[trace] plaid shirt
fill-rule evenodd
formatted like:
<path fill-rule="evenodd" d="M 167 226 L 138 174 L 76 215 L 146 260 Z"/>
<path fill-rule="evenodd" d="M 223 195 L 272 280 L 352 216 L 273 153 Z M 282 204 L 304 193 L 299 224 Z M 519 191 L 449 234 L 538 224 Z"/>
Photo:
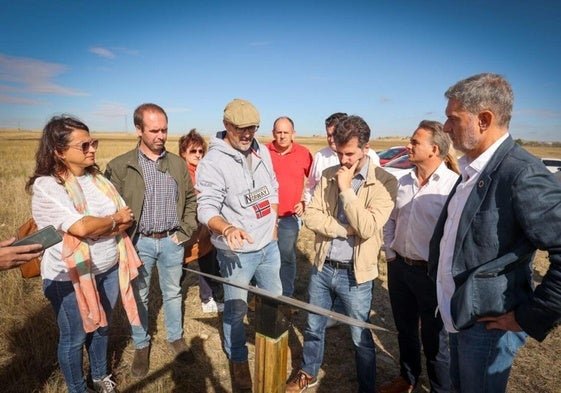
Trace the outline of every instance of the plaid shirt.
<path fill-rule="evenodd" d="M 161 159 L 166 153 L 165 149 L 156 161 L 152 161 L 139 150 L 139 162 L 142 169 L 145 186 L 145 191 L 142 212 L 139 222 L 139 229 L 140 233 L 148 234 L 172 230 L 179 227 L 180 223 L 177 215 L 178 185 L 168 172 L 161 172 L 158 168 Z"/>

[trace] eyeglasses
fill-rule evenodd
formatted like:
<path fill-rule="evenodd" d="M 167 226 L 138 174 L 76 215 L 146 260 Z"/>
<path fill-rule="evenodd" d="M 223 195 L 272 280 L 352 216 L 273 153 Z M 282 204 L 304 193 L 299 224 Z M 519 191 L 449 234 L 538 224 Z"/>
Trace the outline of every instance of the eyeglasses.
<path fill-rule="evenodd" d="M 244 134 L 247 132 L 253 134 L 258 130 L 259 126 L 252 126 L 241 128 L 237 127 L 236 125 L 232 124 L 232 126 L 238 134 Z"/>
<path fill-rule="evenodd" d="M 99 140 L 97 139 L 91 139 L 93 140 L 83 142 L 75 145 L 69 145 L 69 147 L 77 149 L 82 151 L 84 153 L 82 154 L 87 154 L 92 147 L 95 151 L 97 149 L 99 144 Z"/>
<path fill-rule="evenodd" d="M 194 154 L 198 153 L 199 154 L 203 154 L 204 152 L 204 150 L 202 149 L 190 149 L 189 152 L 190 154 Z"/>

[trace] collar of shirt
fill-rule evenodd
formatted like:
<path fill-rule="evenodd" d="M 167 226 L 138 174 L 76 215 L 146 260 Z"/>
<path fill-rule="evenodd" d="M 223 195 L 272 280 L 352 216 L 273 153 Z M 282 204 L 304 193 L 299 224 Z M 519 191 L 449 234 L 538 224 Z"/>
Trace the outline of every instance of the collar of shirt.
<path fill-rule="evenodd" d="M 286 150 L 282 151 L 277 148 L 275 141 L 271 141 L 267 146 L 268 147 L 270 151 L 275 152 L 281 155 L 285 155 L 291 153 L 294 147 L 294 142 L 291 142 L 291 143 Z"/>
<path fill-rule="evenodd" d="M 430 176 L 427 182 L 427 184 L 431 182 L 440 180 L 444 173 L 444 172 L 448 170 L 447 165 L 443 162 L 441 162 L 441 163 L 434 171 Z M 417 168 L 413 169 L 415 170 L 410 171 L 407 175 L 402 177 L 405 180 L 409 177 L 413 180 L 417 187 L 419 187 L 419 184 L 417 174 Z"/>
<path fill-rule="evenodd" d="M 505 133 L 503 136 L 496 141 L 486 150 L 479 156 L 471 161 L 467 155 L 463 155 L 458 161 L 458 162 L 462 176 L 462 183 L 477 176 L 482 172 L 494 154 L 502 143 L 509 137 L 509 133 Z"/>
<path fill-rule="evenodd" d="M 149 161 L 153 161 L 139 148 L 138 150 L 139 154 L 139 158 L 141 158 L 145 159 Z M 156 162 L 165 156 L 167 153 L 166 149 L 164 148 L 162 152 L 155 161 Z"/>
<path fill-rule="evenodd" d="M 366 162 L 358 173 L 354 175 L 351 181 L 351 186 L 356 194 L 363 183 L 367 177 L 368 171 L 369 162 L 370 158 L 368 156 Z"/>

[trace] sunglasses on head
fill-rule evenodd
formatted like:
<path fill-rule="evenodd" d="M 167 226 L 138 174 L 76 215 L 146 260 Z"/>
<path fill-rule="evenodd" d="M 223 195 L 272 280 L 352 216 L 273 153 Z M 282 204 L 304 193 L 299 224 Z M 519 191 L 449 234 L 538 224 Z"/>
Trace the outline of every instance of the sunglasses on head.
<path fill-rule="evenodd" d="M 93 140 L 83 142 L 73 145 L 69 145 L 69 147 L 74 148 L 80 150 L 85 154 L 89 153 L 90 148 L 97 149 L 99 144 L 99 140 L 95 139 L 91 139 Z"/>

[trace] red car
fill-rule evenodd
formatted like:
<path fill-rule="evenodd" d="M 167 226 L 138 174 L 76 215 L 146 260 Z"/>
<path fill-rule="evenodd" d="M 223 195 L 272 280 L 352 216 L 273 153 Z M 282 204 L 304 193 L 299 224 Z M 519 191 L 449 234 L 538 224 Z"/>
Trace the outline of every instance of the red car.
<path fill-rule="evenodd" d="M 414 168 L 414 164 L 410 162 L 409 158 L 409 154 L 405 154 L 381 166 L 385 169 L 385 170 L 393 175 L 397 178 L 400 178 L 409 172 Z"/>
<path fill-rule="evenodd" d="M 380 159 L 380 165 L 382 166 L 388 162 L 406 154 L 408 154 L 408 149 L 404 146 L 395 146 L 377 153 Z"/>

